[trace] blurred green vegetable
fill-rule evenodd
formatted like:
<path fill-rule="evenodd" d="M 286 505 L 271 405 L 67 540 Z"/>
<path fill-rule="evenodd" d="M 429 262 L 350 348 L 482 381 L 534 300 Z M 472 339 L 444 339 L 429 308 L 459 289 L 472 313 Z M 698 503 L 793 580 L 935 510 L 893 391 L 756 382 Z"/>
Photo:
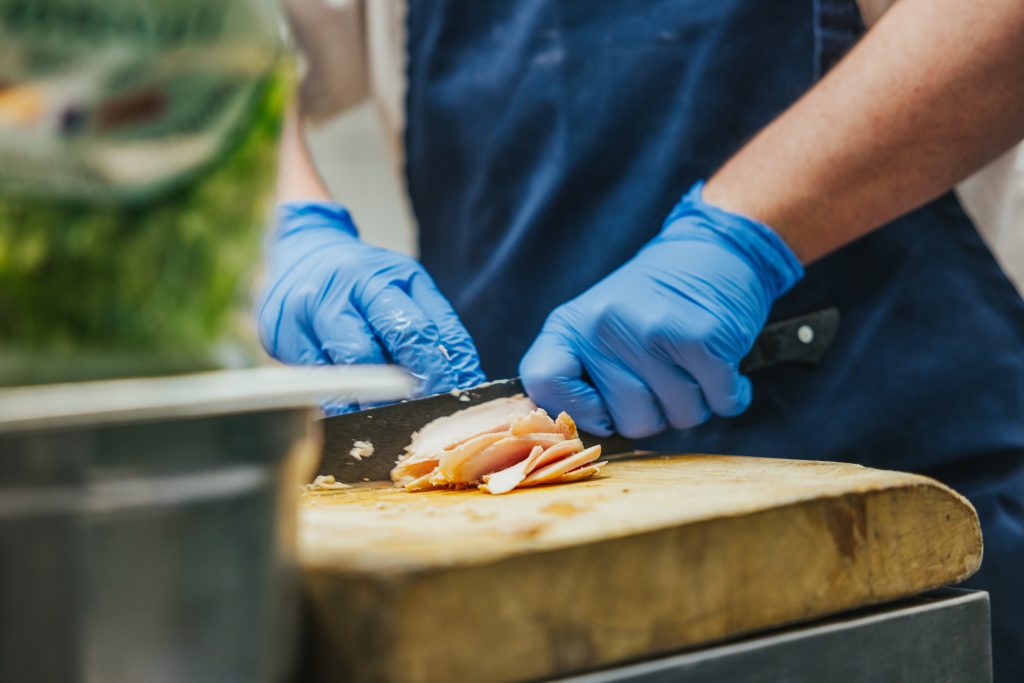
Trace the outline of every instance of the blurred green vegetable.
<path fill-rule="evenodd" d="M 149 200 L 126 204 L 26 199 L 0 195 L 0 384 L 196 370 L 224 365 L 227 348 L 243 349 L 249 326 L 247 297 L 252 267 L 258 261 L 276 163 L 277 140 L 290 82 L 283 68 L 263 81 L 249 115 L 227 150 L 186 184 Z"/>

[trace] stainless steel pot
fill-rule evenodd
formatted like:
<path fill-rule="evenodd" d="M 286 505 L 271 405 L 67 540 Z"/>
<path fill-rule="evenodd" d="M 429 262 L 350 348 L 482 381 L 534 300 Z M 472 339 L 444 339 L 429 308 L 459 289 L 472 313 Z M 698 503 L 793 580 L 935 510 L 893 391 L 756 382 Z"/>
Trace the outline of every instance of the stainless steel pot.
<path fill-rule="evenodd" d="M 0 681 L 170 682 L 283 680 L 291 669 L 297 632 L 296 585 L 292 556 L 296 497 L 302 481 L 307 481 L 319 452 L 310 399 L 288 394 L 283 386 L 275 400 L 201 399 L 187 400 L 188 390 L 169 403 L 130 396 L 121 409 L 95 410 L 103 391 L 93 392 L 93 410 L 63 411 L 32 421 L 11 399 L 13 392 L 0 392 Z M 367 396 L 368 376 L 342 381 L 347 393 L 377 399 L 399 395 L 409 388 L 405 379 L 389 372 Z"/>

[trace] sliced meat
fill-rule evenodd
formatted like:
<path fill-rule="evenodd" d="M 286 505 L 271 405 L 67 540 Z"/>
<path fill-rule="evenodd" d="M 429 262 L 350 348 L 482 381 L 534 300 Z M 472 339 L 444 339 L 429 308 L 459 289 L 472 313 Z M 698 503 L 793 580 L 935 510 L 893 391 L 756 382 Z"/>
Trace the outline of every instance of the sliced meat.
<path fill-rule="evenodd" d="M 435 485 L 443 485 L 447 483 L 459 483 L 460 479 L 459 472 L 465 462 L 476 457 L 485 449 L 493 445 L 500 440 L 507 438 L 506 433 L 491 433 L 475 437 L 443 453 L 438 462 L 434 480 Z"/>
<path fill-rule="evenodd" d="M 555 421 L 556 427 L 559 431 L 569 439 L 574 439 L 578 438 L 578 431 L 574 420 L 564 411 L 560 413 Z"/>
<path fill-rule="evenodd" d="M 586 479 L 595 475 L 608 463 L 604 462 L 593 462 L 552 478 L 548 478 L 528 481 L 525 472 L 535 465 L 535 458 L 532 452 L 530 458 L 502 471 L 484 477 L 484 483 L 478 487 L 487 493 L 496 494 L 508 493 L 516 488 L 525 488 L 538 485 L 569 483 Z"/>
<path fill-rule="evenodd" d="M 409 481 L 403 484 L 405 489 L 409 491 L 423 491 L 430 490 L 437 487 L 432 483 L 433 471 L 431 471 L 424 475 Z"/>
<path fill-rule="evenodd" d="M 512 423 L 536 410 L 536 405 L 523 395 L 519 395 L 487 402 L 432 421 L 412 435 L 410 443 L 392 471 L 391 477 L 398 485 L 406 486 L 437 468 L 442 457 L 445 453 L 477 437 L 489 434 L 507 435 Z"/>
<path fill-rule="evenodd" d="M 510 491 L 519 485 L 533 471 L 546 465 L 584 450 L 582 443 L 579 439 L 567 439 L 556 443 L 546 449 L 539 445 L 535 446 L 527 458 L 506 469 L 483 476 L 484 484 L 480 485 L 480 489 L 493 494 L 500 494 Z"/>
<path fill-rule="evenodd" d="M 555 420 L 523 395 L 481 404 L 431 422 L 413 436 L 391 474 L 393 481 L 411 491 L 422 491 L 440 487 L 453 488 L 476 486 L 489 493 L 501 494 L 523 486 L 574 481 L 594 475 L 602 464 L 593 464 L 600 454 L 600 447 L 584 449 L 575 424 L 569 415 L 563 412 Z"/>
<path fill-rule="evenodd" d="M 506 493 L 514 489 L 527 475 L 536 461 L 546 450 L 538 444 L 532 450 L 526 459 L 506 469 L 483 476 L 484 483 L 479 486 L 481 490 L 493 494 L 499 494 Z"/>
<path fill-rule="evenodd" d="M 582 480 L 593 476 L 599 472 L 608 462 L 594 462 L 594 463 L 573 470 L 562 475 L 549 483 L 567 483 Z"/>
<path fill-rule="evenodd" d="M 436 453 L 450 448 L 473 437 L 487 433 L 506 431 L 510 428 L 511 422 L 536 410 L 537 405 L 520 393 L 513 397 L 496 399 L 457 412 L 451 415 L 434 420 L 412 435 L 411 442 L 406 448 L 406 453 L 411 456 L 424 453 Z"/>
<path fill-rule="evenodd" d="M 398 463 L 391 473 L 392 480 L 398 484 L 407 487 L 410 482 L 417 480 L 425 476 L 429 477 L 436 469 L 438 462 L 438 457 L 428 458 L 425 457 L 417 460 L 409 459 Z"/>
<path fill-rule="evenodd" d="M 499 471 L 527 458 L 535 446 L 541 446 L 544 450 L 562 441 L 561 435 L 556 433 L 539 433 L 504 437 L 475 456 L 464 461 L 456 472 L 456 477 L 450 481 L 457 483 L 478 484 L 484 475 Z"/>
<path fill-rule="evenodd" d="M 534 471 L 522 482 L 521 486 L 527 486 L 544 483 L 549 483 L 555 479 L 575 469 L 589 464 L 600 457 L 601 451 L 601 446 L 593 446 L 570 456 L 561 459 Z"/>
<path fill-rule="evenodd" d="M 553 445 L 541 454 L 527 471 L 527 475 L 531 473 L 535 470 L 543 467 L 560 459 L 567 457 L 584 450 L 582 442 L 578 439 L 573 438 L 561 441 Z"/>
<path fill-rule="evenodd" d="M 554 433 L 558 433 L 559 430 L 556 424 L 545 411 L 538 409 L 518 418 L 511 423 L 510 434 L 516 435 L 545 432 Z"/>

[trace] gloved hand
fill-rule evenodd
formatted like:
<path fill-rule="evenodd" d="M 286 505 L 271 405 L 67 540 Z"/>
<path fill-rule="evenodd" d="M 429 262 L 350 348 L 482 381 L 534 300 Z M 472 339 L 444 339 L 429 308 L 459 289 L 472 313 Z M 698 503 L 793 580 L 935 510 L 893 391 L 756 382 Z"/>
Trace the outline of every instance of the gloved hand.
<path fill-rule="evenodd" d="M 417 395 L 425 395 L 478 384 L 484 380 L 475 345 L 450 305 L 421 265 L 410 257 L 362 242 L 346 208 L 330 202 L 290 202 L 280 206 L 278 230 L 270 247 L 268 285 L 258 310 L 258 324 L 261 342 L 269 353 L 285 363 L 306 364 L 399 363 L 418 379 Z"/>
<path fill-rule="evenodd" d="M 696 426 L 713 415 L 733 416 L 745 411 L 751 400 L 751 384 L 737 369 L 766 320 L 772 302 L 803 276 L 799 261 L 777 234 L 765 225 L 704 203 L 700 182 L 686 194 L 666 219 L 662 232 L 627 263 L 575 299 L 554 310 L 521 363 L 520 372 L 527 391 L 538 404 L 550 410 L 567 410 L 584 430 L 605 436 L 614 430 L 632 439 L 652 435 L 670 426 L 679 430 Z"/>

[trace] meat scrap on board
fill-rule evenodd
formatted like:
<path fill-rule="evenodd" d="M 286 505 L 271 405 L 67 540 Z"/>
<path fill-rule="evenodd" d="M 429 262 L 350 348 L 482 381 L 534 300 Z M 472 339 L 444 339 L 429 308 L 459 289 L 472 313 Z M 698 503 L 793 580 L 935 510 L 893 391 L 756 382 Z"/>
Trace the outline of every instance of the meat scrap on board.
<path fill-rule="evenodd" d="M 601 454 L 601 446 L 585 448 L 579 437 L 575 423 L 564 411 L 553 419 L 523 394 L 482 403 L 435 420 L 416 432 L 391 473 L 393 481 L 410 491 L 477 486 L 488 493 L 501 494 L 519 488 L 544 484 L 556 484 L 582 480 L 597 474 L 606 463 L 597 461 Z"/>

